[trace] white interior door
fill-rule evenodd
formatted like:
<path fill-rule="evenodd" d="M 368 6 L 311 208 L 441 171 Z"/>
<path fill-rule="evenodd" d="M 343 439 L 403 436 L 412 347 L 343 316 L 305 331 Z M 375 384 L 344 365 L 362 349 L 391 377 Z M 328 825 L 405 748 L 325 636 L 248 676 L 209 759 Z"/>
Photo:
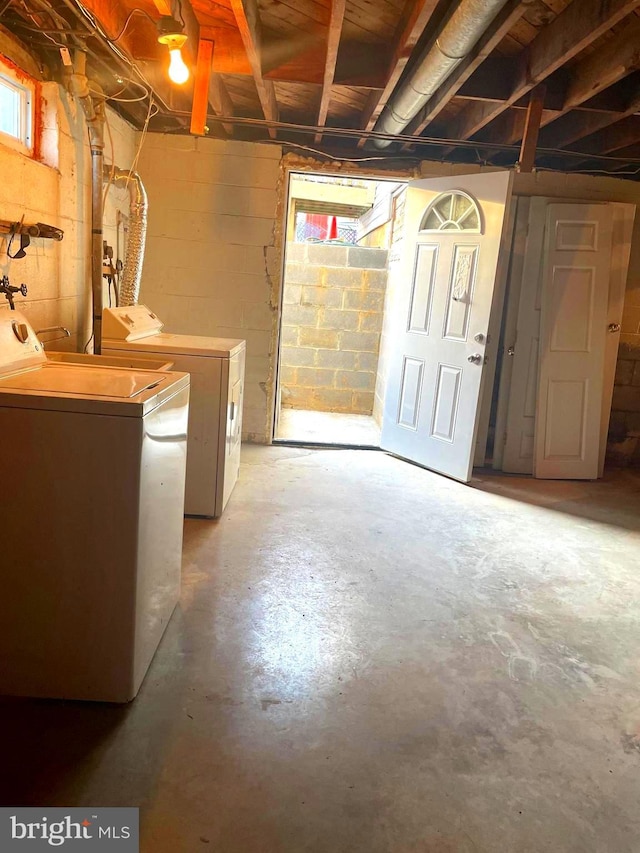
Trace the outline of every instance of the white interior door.
<path fill-rule="evenodd" d="M 604 205 L 553 204 L 548 206 L 542 284 L 539 382 L 537 399 L 534 474 L 540 478 L 594 479 L 598 478 L 598 466 L 606 341 L 612 230 L 612 209 Z"/>
<path fill-rule="evenodd" d="M 426 467 L 465 482 L 470 479 L 474 452 L 488 328 L 493 304 L 495 280 L 505 220 L 511 197 L 512 173 L 496 172 L 416 181 L 408 185 L 405 213 L 402 273 L 390 321 L 391 348 L 381 443 L 382 448 Z"/>

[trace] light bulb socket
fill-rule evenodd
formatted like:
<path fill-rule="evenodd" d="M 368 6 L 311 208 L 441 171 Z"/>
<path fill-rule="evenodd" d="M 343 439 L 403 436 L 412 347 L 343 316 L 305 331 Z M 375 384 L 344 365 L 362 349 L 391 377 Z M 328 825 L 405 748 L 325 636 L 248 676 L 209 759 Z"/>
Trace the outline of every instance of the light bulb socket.
<path fill-rule="evenodd" d="M 181 49 L 187 40 L 187 35 L 183 32 L 183 28 L 182 24 L 171 16 L 161 16 L 157 23 L 158 33 L 158 42 L 172 49 Z"/>

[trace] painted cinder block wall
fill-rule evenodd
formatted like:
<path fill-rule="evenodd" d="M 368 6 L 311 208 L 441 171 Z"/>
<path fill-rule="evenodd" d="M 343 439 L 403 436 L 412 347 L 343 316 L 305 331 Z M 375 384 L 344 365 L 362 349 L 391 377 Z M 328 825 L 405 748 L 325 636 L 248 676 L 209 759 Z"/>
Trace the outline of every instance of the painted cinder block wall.
<path fill-rule="evenodd" d="M 7 254 L 8 239 L 3 235 L 0 239 L 0 276 L 8 275 L 13 285 L 27 284 L 28 297 L 17 296 L 16 307 L 23 312 L 36 329 L 62 324 L 72 332 L 71 338 L 55 342 L 50 348 L 80 350 L 89 342 L 91 321 L 90 236 L 90 156 L 84 115 L 78 104 L 55 82 L 44 82 L 42 86 L 43 116 L 43 145 L 47 162 L 42 162 L 0 143 L 0 218 L 18 221 L 24 216 L 25 223 L 42 222 L 64 229 L 62 242 L 34 238 L 24 259 L 10 259 Z M 104 156 L 108 164 L 114 156 L 118 166 L 128 167 L 133 160 L 137 133 L 113 111 L 108 110 L 113 149 L 108 145 Z M 128 196 L 126 191 L 111 189 L 105 211 L 105 239 L 113 244 L 115 240 L 116 210 L 128 211 Z M 8 304 L 2 297 L 0 310 L 9 310 Z"/>
<path fill-rule="evenodd" d="M 378 248 L 304 243 L 291 243 L 287 249 L 283 294 L 280 373 L 282 406 L 289 408 L 371 415 L 373 408 L 374 394 L 386 281 L 387 250 Z"/>
<path fill-rule="evenodd" d="M 280 263 L 274 245 L 281 149 L 275 146 L 148 133 L 138 166 L 149 196 L 148 234 L 140 300 L 159 315 L 168 330 L 178 333 L 246 339 L 247 343 L 246 379 L 242 437 L 253 442 L 266 442 L 269 385 L 275 356 L 276 305 L 272 300 L 272 290 L 279 281 Z"/>

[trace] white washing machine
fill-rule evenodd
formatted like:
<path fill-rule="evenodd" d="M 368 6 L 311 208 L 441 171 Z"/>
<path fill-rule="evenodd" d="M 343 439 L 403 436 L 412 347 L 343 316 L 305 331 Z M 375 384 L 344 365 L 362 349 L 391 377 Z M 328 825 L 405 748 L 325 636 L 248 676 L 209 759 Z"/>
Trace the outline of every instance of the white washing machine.
<path fill-rule="evenodd" d="M 101 354 L 123 356 L 134 352 L 142 356 L 171 359 L 175 369 L 191 374 L 191 392 L 189 417 L 185 514 L 218 518 L 224 510 L 238 477 L 240 461 L 246 341 L 237 339 L 226 339 L 166 333 L 159 318 L 144 305 L 104 309 Z"/>
<path fill-rule="evenodd" d="M 189 386 L 189 376 L 180 373 L 49 363 L 30 325 L 21 313 L 3 310 L 0 316 L 0 479 L 4 486 L 0 556 L 0 692 L 14 695 L 118 702 L 134 699 L 179 597 L 180 582 Z"/>

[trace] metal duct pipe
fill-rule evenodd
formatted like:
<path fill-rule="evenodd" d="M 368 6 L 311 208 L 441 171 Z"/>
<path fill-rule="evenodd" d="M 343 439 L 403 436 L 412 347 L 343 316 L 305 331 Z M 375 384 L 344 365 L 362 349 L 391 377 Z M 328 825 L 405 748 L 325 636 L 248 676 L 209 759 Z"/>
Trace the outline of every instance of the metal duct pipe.
<path fill-rule="evenodd" d="M 93 98 L 86 75 L 86 53 L 78 49 L 74 58 L 74 71 L 70 78 L 70 91 L 79 99 L 85 114 L 88 127 L 91 155 L 91 207 L 92 211 L 91 220 L 92 235 L 91 240 L 91 274 L 94 353 L 100 354 L 101 348 L 102 304 L 103 279 L 102 275 L 103 235 L 102 179 L 104 160 L 104 98 Z"/>
<path fill-rule="evenodd" d="M 393 94 L 374 126 L 375 131 L 397 134 L 401 132 L 417 114 L 442 83 L 447 79 L 459 63 L 468 55 L 492 21 L 505 4 L 507 0 L 460 0 L 458 6 L 442 28 L 434 42 L 429 45 L 421 57 L 414 71 Z M 375 139 L 374 144 L 379 148 L 384 148 L 392 144 L 389 140 Z"/>
<path fill-rule="evenodd" d="M 119 288 L 119 305 L 134 305 L 138 303 L 143 265 L 146 239 L 147 223 L 148 197 L 140 176 L 134 173 L 114 167 L 106 166 L 104 170 L 104 181 L 110 181 L 116 185 L 126 186 L 129 190 L 130 204 L 130 213 L 127 246 L 122 277 Z"/>

